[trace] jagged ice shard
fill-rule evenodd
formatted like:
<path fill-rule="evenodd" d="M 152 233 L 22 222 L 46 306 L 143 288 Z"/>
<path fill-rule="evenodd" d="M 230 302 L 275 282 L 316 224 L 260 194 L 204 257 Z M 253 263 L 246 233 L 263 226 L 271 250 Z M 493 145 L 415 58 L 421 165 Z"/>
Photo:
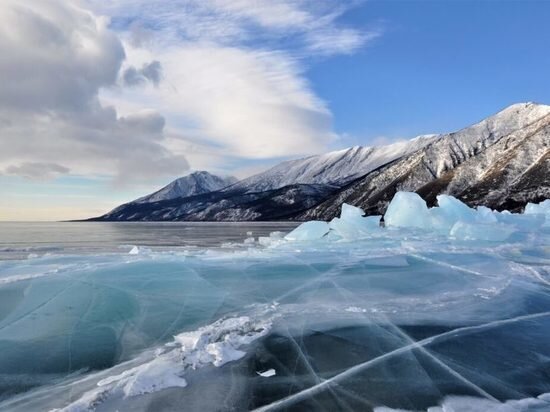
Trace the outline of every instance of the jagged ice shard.
<path fill-rule="evenodd" d="M 0 409 L 14 411 L 174 411 L 179 410 L 338 411 L 401 410 L 458 411 L 550 411 L 550 202 L 527 206 L 525 214 L 498 212 L 482 207 L 473 210 L 451 196 L 438 196 L 438 207 L 428 208 L 418 194 L 399 192 L 387 208 L 384 228 L 379 225 L 381 216 L 365 217 L 360 209 L 343 204 L 341 216 L 329 222 L 307 222 L 285 236 L 278 233 L 226 249 L 156 252 L 141 249 L 97 256 L 52 255 L 0 264 Z"/>

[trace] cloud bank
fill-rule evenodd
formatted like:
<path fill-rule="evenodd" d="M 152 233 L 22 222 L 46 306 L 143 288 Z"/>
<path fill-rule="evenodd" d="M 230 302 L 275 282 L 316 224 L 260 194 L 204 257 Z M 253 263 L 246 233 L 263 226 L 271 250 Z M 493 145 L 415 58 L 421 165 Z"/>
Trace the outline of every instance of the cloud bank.
<path fill-rule="evenodd" d="M 1 0 L 0 6 L 0 71 L 0 173 L 38 180 L 52 179 L 65 174 L 109 177 L 116 183 L 140 182 L 181 175 L 190 167 L 222 170 L 238 163 L 238 159 L 269 159 L 321 152 L 335 137 L 332 128 L 332 116 L 326 103 L 314 92 L 305 75 L 310 59 L 352 53 L 380 34 L 341 25 L 337 20 L 357 2 L 298 0 L 114 0 L 107 2 L 99 0 Z"/>
<path fill-rule="evenodd" d="M 117 34 L 108 28 L 108 20 L 97 16 L 73 3 L 59 0 L 38 0 L 34 1 L 2 0 L 0 8 L 0 73 L 3 79 L 0 85 L 0 168 L 6 174 L 44 180 L 68 173 L 106 175 L 120 181 L 130 181 L 159 176 L 181 173 L 188 168 L 187 160 L 180 155 L 175 155 L 163 145 L 164 118 L 157 112 L 139 111 L 123 117 L 118 115 L 115 107 L 103 105 L 98 98 L 100 89 L 113 86 L 117 83 L 125 55 L 124 47 Z M 159 76 L 149 67 L 143 67 L 140 74 L 154 82 Z"/>

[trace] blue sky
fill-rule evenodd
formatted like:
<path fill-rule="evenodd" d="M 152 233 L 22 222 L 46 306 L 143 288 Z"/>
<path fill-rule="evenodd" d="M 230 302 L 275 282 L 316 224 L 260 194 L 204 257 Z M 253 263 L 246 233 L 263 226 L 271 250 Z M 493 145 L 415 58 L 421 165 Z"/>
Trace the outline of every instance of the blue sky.
<path fill-rule="evenodd" d="M 244 177 L 285 159 L 356 145 L 382 144 L 423 134 L 453 131 L 473 123 L 515 102 L 532 101 L 550 104 L 549 1 L 397 1 L 225 0 L 119 0 L 29 1 L 24 11 L 16 0 L 6 0 L 0 4 L 0 21 L 5 31 L 0 51 L 7 58 L 0 66 L 0 74 L 19 87 L 0 87 L 0 188 L 0 220 L 48 220 L 81 218 L 102 213 L 117 205 L 154 190 L 178 176 L 201 169 Z M 14 15 L 22 16 L 18 26 L 14 26 Z M 41 51 L 53 47 L 46 57 Z M 43 22 L 36 25 L 36 14 Z"/>
<path fill-rule="evenodd" d="M 317 92 L 328 100 L 334 116 L 335 130 L 356 136 L 359 144 L 368 143 L 369 139 L 379 136 L 392 138 L 411 137 L 418 134 L 451 131 L 465 126 L 516 102 L 531 101 L 550 104 L 550 53 L 545 52 L 550 44 L 550 1 L 371 1 L 345 15 L 350 24 L 361 26 L 383 21 L 384 34 L 369 46 L 354 55 L 323 60 L 312 66 L 308 74 Z"/>

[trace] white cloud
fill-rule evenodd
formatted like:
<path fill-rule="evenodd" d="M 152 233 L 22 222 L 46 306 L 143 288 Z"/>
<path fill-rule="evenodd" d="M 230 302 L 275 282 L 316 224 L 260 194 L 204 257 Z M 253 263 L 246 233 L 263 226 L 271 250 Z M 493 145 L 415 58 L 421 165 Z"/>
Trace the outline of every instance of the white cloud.
<path fill-rule="evenodd" d="M 211 145 L 213 166 L 219 165 L 218 152 L 223 151 L 226 156 L 262 159 L 303 155 L 325 150 L 335 136 L 332 130 L 332 116 L 325 102 L 314 93 L 305 76 L 306 57 L 351 53 L 378 35 L 377 31 L 364 32 L 337 24 L 338 18 L 357 2 L 294 0 L 176 0 L 168 2 L 161 0 L 116 0 L 106 3 L 94 0 L 90 2 L 101 11 L 115 16 L 113 23 L 125 40 L 130 78 L 137 72 L 136 68 L 156 59 L 162 67 L 163 80 L 157 88 L 145 87 L 112 91 L 102 94 L 106 101 L 126 106 L 141 102 L 144 106 L 158 108 L 181 139 Z"/>
<path fill-rule="evenodd" d="M 123 81 L 126 86 L 133 86 L 142 85 L 150 81 L 153 85 L 158 86 L 161 80 L 162 76 L 162 67 L 159 61 L 155 60 L 148 63 L 143 63 L 140 69 L 135 68 L 134 66 L 130 66 L 125 69 L 122 76 Z"/>
<path fill-rule="evenodd" d="M 229 155 L 256 158 L 266 158 L 307 153 L 323 148 L 333 137 L 331 130 L 331 115 L 324 102 L 313 93 L 301 73 L 301 68 L 285 54 L 280 52 L 258 51 L 212 45 L 193 44 L 166 50 L 160 56 L 165 72 L 165 80 L 159 90 L 148 89 L 135 92 L 133 98 L 150 102 L 155 101 L 155 107 L 160 107 L 169 120 L 177 121 L 177 117 L 183 114 L 195 125 L 195 130 L 203 139 L 225 148 Z"/>
<path fill-rule="evenodd" d="M 307 47 L 310 52 L 326 56 L 337 54 L 351 54 L 365 44 L 381 36 L 381 30 L 374 30 L 367 33 L 362 33 L 352 29 L 336 29 L 332 27 L 328 27 L 323 29 L 313 31 L 307 34 L 307 39 L 308 43 Z"/>
<path fill-rule="evenodd" d="M 98 88 L 112 84 L 116 79 L 121 64 L 124 58 L 124 50 L 117 36 L 106 28 L 108 22 L 104 19 L 96 18 L 88 12 L 57 0 L 39 0 L 22 2 L 15 0 L 3 0 L 0 4 L 0 52 L 3 57 L 0 61 L 0 70 L 3 80 L 0 84 L 0 107 L 4 109 L 13 109 L 32 112 L 36 111 L 61 110 L 73 111 L 89 109 L 97 92 Z"/>
<path fill-rule="evenodd" d="M 1 0 L 0 5 L 0 73 L 2 77 L 0 87 L 0 171 L 29 178 L 38 178 L 41 173 L 47 178 L 67 173 L 113 176 L 117 181 L 155 178 L 159 176 L 180 174 L 189 167 L 184 157 L 172 154 L 163 144 L 164 118 L 158 113 L 146 110 L 119 117 L 115 108 L 101 104 L 98 97 L 100 89 L 115 85 L 125 56 L 124 49 L 118 36 L 107 27 L 108 21 L 76 6 L 74 2 L 59 0 L 31 0 L 24 2 L 16 0 Z M 151 76 L 151 72 L 145 71 L 141 74 Z"/>
<path fill-rule="evenodd" d="M 327 0 L 323 1 L 309 0 L 166 0 L 114 0 L 107 2 L 100 0 L 88 0 L 89 4 L 106 14 L 118 16 L 124 21 L 131 21 L 130 29 L 135 36 L 134 40 L 140 44 L 152 34 L 162 32 L 164 36 L 156 41 L 168 43 L 181 40 L 192 41 L 207 41 L 230 46 L 241 45 L 248 41 L 273 40 L 276 44 L 280 41 L 293 43 L 293 47 L 303 47 L 307 49 L 311 42 L 312 49 L 323 54 L 350 52 L 362 46 L 374 30 L 364 31 L 348 27 L 342 27 L 336 21 L 344 13 L 361 2 L 354 0 Z M 334 35 L 324 50 L 318 39 L 327 31 Z M 341 43 L 336 48 L 334 43 Z"/>
<path fill-rule="evenodd" d="M 33 180 L 50 180 L 60 175 L 69 173 L 69 169 L 63 166 L 53 163 L 25 162 L 18 165 L 12 165 L 6 168 L 5 173 L 9 175 L 14 175 Z"/>

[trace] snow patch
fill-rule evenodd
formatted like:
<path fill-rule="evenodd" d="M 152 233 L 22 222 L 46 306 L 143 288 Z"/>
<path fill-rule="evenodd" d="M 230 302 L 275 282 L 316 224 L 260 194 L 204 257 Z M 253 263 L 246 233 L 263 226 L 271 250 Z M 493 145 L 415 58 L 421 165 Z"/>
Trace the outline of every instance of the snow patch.
<path fill-rule="evenodd" d="M 247 354 L 243 349 L 254 341 L 266 335 L 270 329 L 271 321 L 253 320 L 246 316 L 239 317 L 223 319 L 194 331 L 182 333 L 174 336 L 174 340 L 158 350 L 155 357 L 150 361 L 116 375 L 100 380 L 97 384 L 98 388 L 87 392 L 79 399 L 63 408 L 55 411 L 64 412 L 78 412 L 92 410 L 111 396 L 119 394 L 124 398 L 160 391 L 164 389 L 177 387 L 182 388 L 187 387 L 187 382 L 184 377 L 187 371 L 201 368 L 210 365 L 220 367 L 229 362 L 240 359 Z"/>
<path fill-rule="evenodd" d="M 276 375 L 276 373 L 275 369 L 269 369 L 263 372 L 255 372 L 260 376 L 266 378 L 271 377 Z"/>

